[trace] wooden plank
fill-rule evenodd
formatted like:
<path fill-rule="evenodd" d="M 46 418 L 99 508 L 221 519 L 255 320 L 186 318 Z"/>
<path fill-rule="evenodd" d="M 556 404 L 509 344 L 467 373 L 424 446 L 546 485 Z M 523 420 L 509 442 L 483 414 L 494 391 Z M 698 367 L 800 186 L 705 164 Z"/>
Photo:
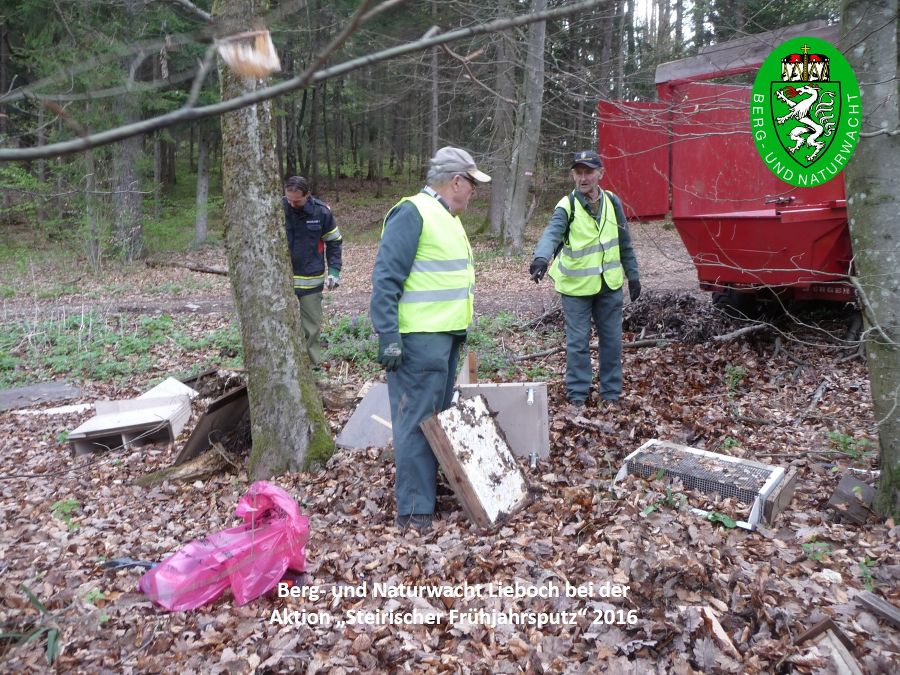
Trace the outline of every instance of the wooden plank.
<path fill-rule="evenodd" d="M 796 469 L 790 469 L 780 484 L 769 496 L 764 503 L 763 512 L 763 518 L 765 522 L 771 525 L 775 519 L 788 505 L 792 499 L 794 494 L 799 473 Z"/>
<path fill-rule="evenodd" d="M 895 627 L 900 628 L 900 610 L 889 602 L 869 591 L 864 591 L 856 596 L 856 600 L 862 604 L 868 609 L 884 619 L 892 623 Z"/>
<path fill-rule="evenodd" d="M 483 528 L 493 525 L 506 518 L 528 500 L 528 489 L 524 476 L 498 427 L 493 414 L 481 395 L 470 399 L 460 399 L 456 405 L 423 422 L 421 426 L 436 456 L 468 515 L 479 526 Z"/>
<path fill-rule="evenodd" d="M 839 39 L 839 25 L 828 25 L 823 21 L 819 20 L 757 34 L 707 47 L 697 56 L 661 64 L 656 69 L 655 84 L 679 81 L 698 81 L 757 69 L 774 48 L 792 38 L 802 36 L 819 37 L 837 46 Z"/>
<path fill-rule="evenodd" d="M 468 351 L 463 360 L 463 364 L 456 381 L 456 385 L 469 384 L 474 384 L 478 382 L 477 373 L 477 354 L 473 351 Z"/>
<path fill-rule="evenodd" d="M 0 390 L 0 412 L 20 408 L 29 407 L 37 403 L 61 401 L 83 396 L 81 390 L 64 382 L 49 382 L 30 386 Z"/>
<path fill-rule="evenodd" d="M 190 417 L 191 407 L 189 398 L 185 395 L 160 398 L 131 399 L 118 401 L 97 401 L 94 405 L 97 415 L 84 423 L 70 433 L 68 439 L 77 455 L 101 449 L 160 441 L 174 441 Z"/>
<path fill-rule="evenodd" d="M 825 644 L 828 648 L 828 653 L 831 657 L 835 671 L 841 675 L 863 675 L 861 670 L 853 654 L 853 645 L 849 638 L 844 634 L 833 620 L 827 619 L 814 626 L 797 637 L 794 644 L 798 646 L 808 641 L 812 641 L 816 644 Z M 794 657 L 788 657 L 786 661 L 791 662 Z"/>
<path fill-rule="evenodd" d="M 234 429 L 249 407 L 249 400 L 245 384 L 230 391 L 210 403 L 205 413 L 201 416 L 187 441 L 173 463 L 174 467 L 183 464 L 193 459 L 210 448 L 213 442 L 221 440 L 221 436 Z"/>
<path fill-rule="evenodd" d="M 157 398 L 163 398 L 182 395 L 186 396 L 192 401 L 199 393 L 191 387 L 172 377 L 169 377 L 164 380 L 143 394 L 137 397 L 137 399 Z"/>
<path fill-rule="evenodd" d="M 870 507 L 875 497 L 875 488 L 849 475 L 844 475 L 828 502 L 827 506 L 835 510 L 840 518 L 848 520 L 857 524 L 865 524 L 870 514 Z"/>
<path fill-rule="evenodd" d="M 469 479 L 463 468 L 457 459 L 452 446 L 436 416 L 423 421 L 420 425 L 447 479 L 468 517 L 479 527 L 485 528 L 491 526 L 491 521 L 476 495 Z"/>

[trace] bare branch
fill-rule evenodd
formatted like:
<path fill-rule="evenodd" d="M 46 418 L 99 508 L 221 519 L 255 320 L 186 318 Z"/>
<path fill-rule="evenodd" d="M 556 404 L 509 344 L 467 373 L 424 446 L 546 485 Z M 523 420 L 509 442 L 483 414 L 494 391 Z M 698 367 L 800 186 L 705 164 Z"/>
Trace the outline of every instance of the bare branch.
<path fill-rule="evenodd" d="M 188 0 L 168 0 L 168 2 L 179 6 L 203 21 L 208 23 L 212 22 L 212 16 L 204 10 Z"/>
<path fill-rule="evenodd" d="M 604 0 L 587 0 L 582 2 L 536 13 L 532 13 L 476 25 L 393 47 L 330 67 L 311 74 L 307 71 L 284 82 L 259 89 L 226 101 L 197 108 L 184 108 L 149 119 L 100 132 L 77 139 L 31 148 L 10 148 L 0 149 L 0 161 L 12 161 L 54 157 L 79 152 L 181 123 L 218 115 L 245 107 L 371 65 L 401 56 L 457 41 L 461 39 L 518 27 L 571 15 L 599 5 Z M 346 38 L 343 31 L 339 38 Z"/>
<path fill-rule="evenodd" d="M 454 52 L 446 45 L 442 45 L 443 50 L 450 56 L 460 62 L 465 69 L 471 81 L 477 84 L 497 98 L 511 105 L 516 105 L 517 101 L 504 97 L 484 83 L 477 77 L 471 69 L 469 62 L 473 56 L 464 57 L 459 55 Z"/>
<path fill-rule="evenodd" d="M 881 335 L 885 342 L 887 344 L 897 348 L 898 344 L 888 336 L 879 324 L 863 287 L 858 278 L 854 276 L 848 277 L 857 292 L 862 311 L 868 320 L 873 330 Z"/>
<path fill-rule="evenodd" d="M 725 342 L 743 335 L 761 330 L 769 327 L 769 324 L 765 323 L 759 323 L 753 325 L 744 327 L 728 333 L 726 334 L 715 336 L 711 339 L 715 342 Z"/>
<path fill-rule="evenodd" d="M 893 136 L 900 135 L 900 128 L 896 128 L 892 130 L 882 129 L 872 132 L 863 132 L 859 133 L 860 138 L 869 138 L 878 136 L 882 135 Z"/>

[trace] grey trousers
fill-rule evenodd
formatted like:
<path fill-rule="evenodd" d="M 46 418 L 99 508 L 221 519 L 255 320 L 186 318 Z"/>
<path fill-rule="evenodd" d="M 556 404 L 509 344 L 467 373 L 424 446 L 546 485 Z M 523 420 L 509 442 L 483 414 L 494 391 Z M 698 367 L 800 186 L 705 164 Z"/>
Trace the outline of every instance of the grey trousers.
<path fill-rule="evenodd" d="M 596 327 L 599 339 L 599 367 L 600 395 L 603 400 L 618 400 L 622 390 L 622 321 L 623 293 L 622 288 L 613 291 L 605 288 L 602 292 L 592 296 L 577 296 L 561 295 L 565 322 L 567 353 L 566 388 L 568 400 L 585 400 L 590 392 L 593 374 L 590 350 L 591 320 Z"/>
<path fill-rule="evenodd" d="M 397 515 L 432 514 L 435 508 L 437 471 L 438 463 L 419 425 L 424 420 L 450 406 L 460 349 L 466 336 L 447 333 L 410 333 L 402 335 L 402 362 L 397 371 L 387 373 L 396 467 L 395 491 L 397 506 Z"/>

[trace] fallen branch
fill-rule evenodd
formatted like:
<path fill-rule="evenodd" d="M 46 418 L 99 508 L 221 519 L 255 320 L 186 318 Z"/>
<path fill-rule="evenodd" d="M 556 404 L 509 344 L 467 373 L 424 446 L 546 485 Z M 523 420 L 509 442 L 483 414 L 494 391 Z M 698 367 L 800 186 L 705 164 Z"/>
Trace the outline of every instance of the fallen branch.
<path fill-rule="evenodd" d="M 227 465 L 232 463 L 225 458 L 224 454 L 215 449 L 211 449 L 196 458 L 184 464 L 168 467 L 140 477 L 134 481 L 137 486 L 148 487 L 161 484 L 166 481 L 179 481 L 184 482 L 203 479 L 219 474 Z"/>
<path fill-rule="evenodd" d="M 803 420 L 807 418 L 816 406 L 827 387 L 829 382 L 828 378 L 826 376 L 817 387 L 811 397 L 810 402 L 806 408 L 794 421 L 794 426 L 798 426 Z"/>
<path fill-rule="evenodd" d="M 555 318 L 563 312 L 561 306 L 557 306 L 548 310 L 540 316 L 524 324 L 524 327 L 533 328 L 543 323 L 550 318 Z"/>
<path fill-rule="evenodd" d="M 661 347 L 668 346 L 673 341 L 662 339 L 647 339 L 645 340 L 637 340 L 629 342 L 625 342 L 621 345 L 624 349 L 650 347 Z M 514 357 L 510 360 L 514 362 L 519 362 L 535 358 L 553 355 L 567 350 L 565 346 L 559 346 L 550 349 Z M 590 350 L 597 351 L 600 345 L 596 342 L 589 345 Z"/>
<path fill-rule="evenodd" d="M 811 367 L 809 363 L 800 359 L 784 347 L 780 336 L 777 336 L 775 340 L 775 349 L 773 353 L 773 359 L 777 357 L 778 355 L 783 353 L 787 358 L 802 367 Z"/>
<path fill-rule="evenodd" d="M 725 342 L 740 336 L 761 330 L 769 327 L 768 324 L 762 323 L 744 327 L 725 334 L 712 337 L 711 340 L 715 342 Z"/>
<path fill-rule="evenodd" d="M 847 355 L 835 359 L 835 363 L 838 364 L 858 359 L 865 361 L 865 346 L 864 342 L 860 342 L 854 351 Z"/>
<path fill-rule="evenodd" d="M 227 276 L 229 271 L 225 268 L 209 267 L 204 265 L 185 263 L 172 262 L 168 261 L 147 260 L 146 265 L 153 267 L 176 267 L 186 269 L 197 272 L 213 274 Z"/>

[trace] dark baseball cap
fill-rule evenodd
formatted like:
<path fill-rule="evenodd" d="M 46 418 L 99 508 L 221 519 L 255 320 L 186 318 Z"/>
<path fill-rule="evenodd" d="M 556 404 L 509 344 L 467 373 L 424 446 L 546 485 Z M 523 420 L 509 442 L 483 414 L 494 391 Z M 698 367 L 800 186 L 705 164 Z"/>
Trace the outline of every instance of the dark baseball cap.
<path fill-rule="evenodd" d="M 597 152 L 590 150 L 583 151 L 574 153 L 572 163 L 570 168 L 574 168 L 575 166 L 580 164 L 588 167 L 594 169 L 602 168 L 603 164 Z"/>

